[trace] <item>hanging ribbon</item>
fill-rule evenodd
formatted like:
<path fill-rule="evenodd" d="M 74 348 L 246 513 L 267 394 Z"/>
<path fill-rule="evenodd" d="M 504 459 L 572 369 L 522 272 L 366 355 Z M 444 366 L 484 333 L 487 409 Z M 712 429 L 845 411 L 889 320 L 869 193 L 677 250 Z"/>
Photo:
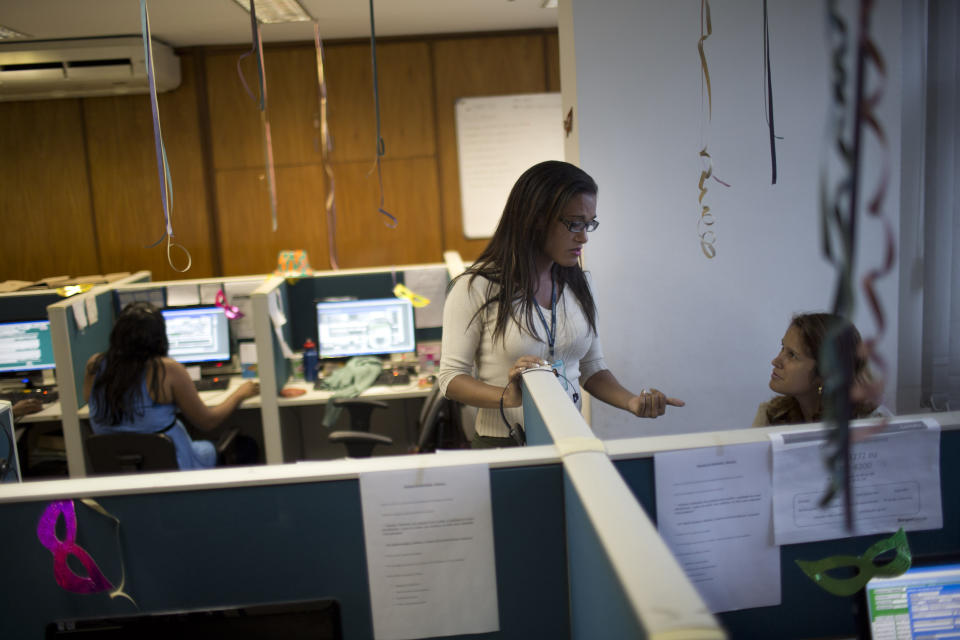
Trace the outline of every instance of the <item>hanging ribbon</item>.
<path fill-rule="evenodd" d="M 272 147 L 272 140 L 270 123 L 267 114 L 267 93 L 261 32 L 259 22 L 256 16 L 256 0 L 249 0 L 252 45 L 251 49 L 240 56 L 237 61 L 237 69 L 242 85 L 252 100 L 259 102 L 259 106 L 263 137 L 265 161 L 265 171 L 268 185 L 271 213 L 271 225 L 272 231 L 277 232 L 277 204 L 275 166 Z M 255 53 L 256 57 L 258 75 L 259 101 L 250 89 L 242 72 L 240 64 L 244 58 Z"/>
<path fill-rule="evenodd" d="M 145 55 L 145 64 L 147 71 L 153 121 L 154 137 L 157 161 L 161 200 L 165 221 L 165 233 L 157 240 L 145 248 L 154 248 L 166 239 L 166 252 L 168 263 L 173 270 L 181 273 L 189 270 L 192 264 L 192 256 L 184 246 L 175 242 L 171 216 L 173 197 L 169 166 L 163 141 L 159 116 L 155 74 L 152 47 L 152 38 L 146 0 L 140 0 L 142 33 Z M 187 264 L 182 270 L 173 265 L 172 252 L 173 248 L 179 248 L 185 255 L 187 259 Z"/>
<path fill-rule="evenodd" d="M 765 111 L 768 128 L 771 158 L 771 184 L 777 184 L 777 166 L 775 141 L 776 139 L 774 123 L 774 106 L 773 102 L 770 57 L 768 13 L 768 5 L 767 0 L 763 0 L 763 32 L 764 54 L 763 66 L 764 76 Z"/>
<path fill-rule="evenodd" d="M 336 217 L 335 194 L 335 181 L 330 157 L 333 147 L 333 142 L 329 130 L 327 107 L 327 91 L 324 72 L 324 57 L 322 43 L 319 32 L 319 23 L 314 21 L 314 38 L 317 66 L 319 111 L 320 147 L 323 166 L 327 179 L 325 206 L 327 227 L 328 251 L 330 265 L 333 270 L 339 269 L 336 248 Z"/>
<path fill-rule="evenodd" d="M 54 575 L 57 583 L 61 588 L 75 593 L 88 594 L 109 591 L 109 598 L 124 597 L 137 607 L 132 597 L 124 591 L 125 572 L 120 534 L 120 521 L 92 499 L 84 499 L 80 501 L 98 513 L 114 521 L 121 564 L 121 581 L 115 589 L 86 550 L 76 544 L 76 539 L 78 526 L 74 502 L 70 500 L 52 502 L 45 510 L 38 523 L 37 534 L 39 540 L 54 556 Z M 68 564 L 68 556 L 74 556 L 83 567 L 87 575 L 83 576 L 77 574 Z M 64 521 L 65 537 L 61 540 L 56 534 L 57 522 L 61 517 Z"/>
<path fill-rule="evenodd" d="M 369 4 L 371 31 L 371 48 L 373 83 L 373 90 L 376 124 L 376 148 L 375 167 L 378 177 L 380 200 L 378 211 L 389 219 L 383 222 L 388 227 L 392 229 L 398 226 L 397 218 L 384 209 L 385 203 L 382 174 L 381 158 L 385 153 L 385 145 L 381 133 L 381 127 L 378 84 L 378 75 L 374 12 L 374 0 L 369 0 Z"/>

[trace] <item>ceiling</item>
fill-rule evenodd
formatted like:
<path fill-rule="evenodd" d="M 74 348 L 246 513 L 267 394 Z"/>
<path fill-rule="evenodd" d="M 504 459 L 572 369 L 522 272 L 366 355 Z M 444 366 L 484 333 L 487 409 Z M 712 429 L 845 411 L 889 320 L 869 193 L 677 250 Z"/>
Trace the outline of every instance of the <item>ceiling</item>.
<path fill-rule="evenodd" d="M 550 28 L 557 27 L 557 8 L 542 9 L 545 0 L 374 0 L 376 33 L 377 37 Z M 30 40 L 74 38 L 140 34 L 140 2 L 136 0 L 0 0 L 0 25 L 28 35 Z M 232 0 L 152 0 L 147 4 L 153 37 L 174 47 L 250 43 L 250 16 Z M 325 40 L 370 37 L 369 0 L 300 0 L 300 4 L 320 24 L 320 36 Z M 312 23 L 301 23 L 261 25 L 263 42 L 308 41 L 313 39 Z"/>

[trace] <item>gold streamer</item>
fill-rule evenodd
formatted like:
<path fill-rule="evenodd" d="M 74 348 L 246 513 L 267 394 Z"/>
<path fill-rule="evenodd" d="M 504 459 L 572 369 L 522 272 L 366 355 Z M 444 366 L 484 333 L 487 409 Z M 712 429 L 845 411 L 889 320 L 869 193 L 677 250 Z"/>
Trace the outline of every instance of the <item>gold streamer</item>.
<path fill-rule="evenodd" d="M 108 594 L 111 599 L 119 597 L 123 597 L 132 603 L 135 607 L 139 608 L 135 600 L 129 594 L 124 591 L 125 579 L 125 566 L 123 556 L 123 548 L 120 536 L 120 522 L 118 518 L 110 513 L 97 502 L 92 499 L 81 499 L 80 501 L 89 508 L 114 521 L 121 566 L 121 579 L 119 585 Z"/>

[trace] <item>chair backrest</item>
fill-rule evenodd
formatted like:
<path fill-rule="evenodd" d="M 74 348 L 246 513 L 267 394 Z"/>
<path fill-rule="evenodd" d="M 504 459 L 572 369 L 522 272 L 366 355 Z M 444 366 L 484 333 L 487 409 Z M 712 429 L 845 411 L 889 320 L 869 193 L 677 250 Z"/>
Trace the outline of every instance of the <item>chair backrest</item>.
<path fill-rule="evenodd" d="M 463 431 L 460 408 L 459 404 L 444 397 L 440 390 L 439 385 L 435 385 L 429 396 L 425 400 L 420 414 L 418 443 L 415 449 L 419 452 L 428 452 L 440 448 L 464 448 L 470 446 Z"/>
<path fill-rule="evenodd" d="M 123 432 L 117 433 L 90 435 L 86 438 L 85 445 L 92 475 L 98 475 L 149 471 L 178 470 L 175 445 L 169 437 L 160 433 L 133 433 Z"/>

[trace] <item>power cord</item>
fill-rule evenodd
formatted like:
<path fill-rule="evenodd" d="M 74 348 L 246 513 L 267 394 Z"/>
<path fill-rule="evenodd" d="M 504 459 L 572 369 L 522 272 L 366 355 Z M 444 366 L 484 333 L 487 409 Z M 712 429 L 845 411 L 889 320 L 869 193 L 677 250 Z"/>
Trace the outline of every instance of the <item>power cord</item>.
<path fill-rule="evenodd" d="M 508 430 L 510 436 L 518 446 L 525 446 L 526 442 L 525 431 L 523 425 L 518 422 L 513 425 L 507 420 L 504 408 L 504 397 L 509 384 L 502 391 L 499 401 L 499 409 L 501 417 Z M 520 372 L 520 376 L 528 374 L 532 372 L 544 372 L 551 373 L 558 378 L 562 378 L 572 389 L 573 383 L 555 368 L 531 368 Z M 578 392 L 574 391 L 572 395 L 572 400 L 575 405 L 579 400 L 580 396 Z"/>

